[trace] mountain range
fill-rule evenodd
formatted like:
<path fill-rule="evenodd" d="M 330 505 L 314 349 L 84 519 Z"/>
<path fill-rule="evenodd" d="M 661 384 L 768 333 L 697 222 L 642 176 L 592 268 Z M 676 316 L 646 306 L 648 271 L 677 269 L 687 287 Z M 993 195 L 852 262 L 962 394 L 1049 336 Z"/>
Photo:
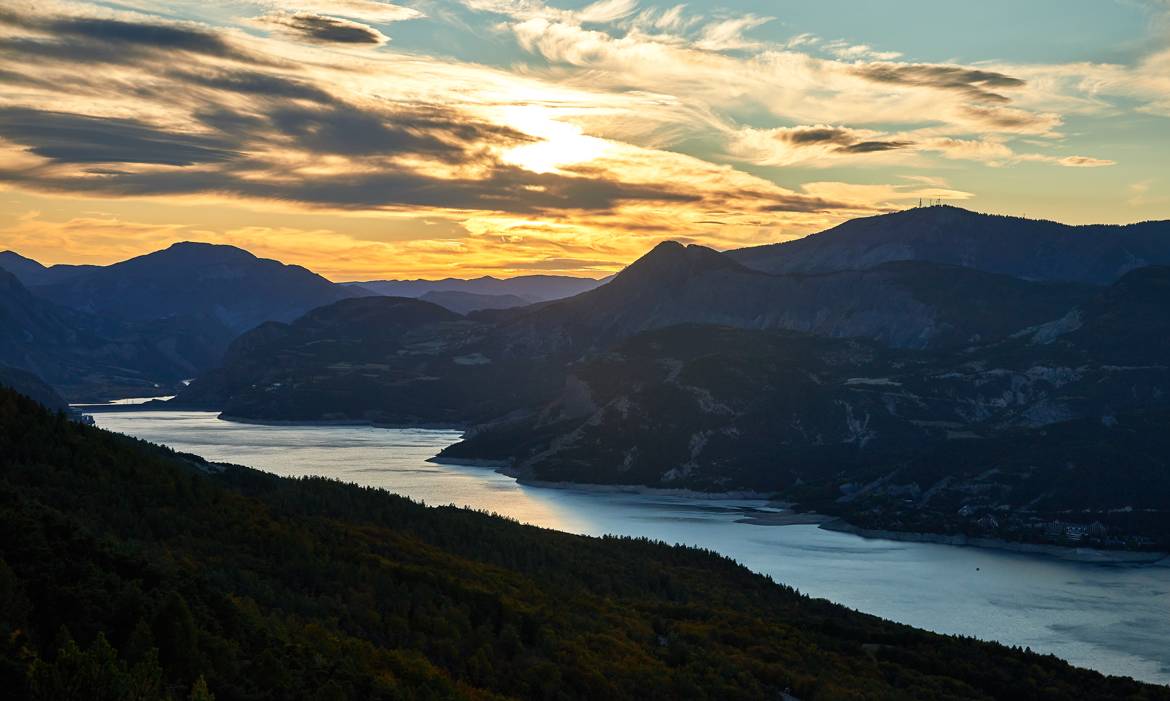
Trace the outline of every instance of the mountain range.
<path fill-rule="evenodd" d="M 512 294 L 481 294 L 468 292 L 448 290 L 432 290 L 423 294 L 419 299 L 436 304 L 454 312 L 465 314 L 475 311 L 490 309 L 507 309 L 526 306 L 534 301 Z"/>
<path fill-rule="evenodd" d="M 102 316 L 130 321 L 204 317 L 214 319 L 235 335 L 270 320 L 292 321 L 310 309 L 361 293 L 333 283 L 303 268 L 257 257 L 239 248 L 199 243 L 177 243 L 166 249 L 107 266 L 90 268 L 67 277 L 32 287 L 36 294 L 60 305 Z"/>
<path fill-rule="evenodd" d="M 917 262 L 888 263 L 872 270 L 810 275 L 771 275 L 751 270 L 711 248 L 662 243 L 603 286 L 563 300 L 460 317 L 416 314 L 403 334 L 387 336 L 365 316 L 373 307 L 397 315 L 407 302 L 403 297 L 345 301 L 325 307 L 290 325 L 266 325 L 240 337 L 230 349 L 221 368 L 196 380 L 176 400 L 183 405 L 222 409 L 229 415 L 247 419 L 365 421 L 412 424 L 465 424 L 483 420 L 485 406 L 502 415 L 555 399 L 565 381 L 567 366 L 644 331 L 680 324 L 715 324 L 745 329 L 797 331 L 836 338 L 865 337 L 895 348 L 947 348 L 1004 337 L 1020 329 L 1059 318 L 1093 294 L 1093 287 L 1068 283 L 1041 283 L 951 266 Z M 445 400 L 418 400 L 449 382 L 459 387 L 466 412 Z"/>
<path fill-rule="evenodd" d="M 948 264 L 1027 279 L 1107 284 L 1136 267 L 1170 264 L 1170 221 L 1155 221 L 1122 226 L 1112 225 L 1071 226 L 1049 221 L 983 214 L 951 206 L 935 206 L 852 220 L 820 233 L 792 241 L 731 251 L 728 255 L 749 268 L 774 274 L 811 273 L 867 269 L 889 261 L 914 260 Z"/>
<path fill-rule="evenodd" d="M 61 265 L 45 266 L 37 261 L 23 256 L 13 251 L 0 251 L 0 270 L 4 270 L 17 277 L 20 282 L 27 286 L 45 285 L 64 281 L 76 275 L 96 270 L 99 266 L 85 265 Z"/>
<path fill-rule="evenodd" d="M 1169 397 L 1170 268 L 1150 264 L 1170 256 L 1170 228 L 1165 222 L 1121 227 L 1071 227 L 930 207 L 862 220 L 789 244 L 726 253 L 667 241 L 598 288 L 548 303 L 458 315 L 406 299 L 342 300 L 291 324 L 269 324 L 236 340 L 221 368 L 196 380 L 175 402 L 253 420 L 342 421 L 467 427 L 464 441 L 447 449 L 440 459 L 498 464 L 522 479 L 719 490 L 755 489 L 871 525 L 1044 540 L 1037 527 L 1064 518 L 1100 521 L 1102 544 L 1136 547 L 1170 543 L 1168 451 L 1157 427 Z M 1074 455 L 1051 441 L 1071 431 L 1084 437 Z M 933 244 L 953 232 L 961 257 Z M 1109 452 L 1119 441 L 1135 447 L 1131 460 Z"/>
<path fill-rule="evenodd" d="M 226 247 L 186 244 L 104 268 L 41 266 L 8 255 L 32 288 L 7 275 L 0 287 L 0 362 L 34 371 L 69 398 L 166 385 L 196 376 L 170 406 L 217 410 L 234 419 L 465 427 L 465 440 L 447 449 L 440 459 L 497 463 L 522 479 L 679 487 L 708 490 L 757 489 L 860 523 L 1030 538 L 1035 525 L 1075 510 L 1105 524 L 1109 539 L 1127 545 L 1170 541 L 1170 522 L 1157 500 L 1170 496 L 1158 423 L 1170 396 L 1170 266 L 1170 224 L 1153 222 L 1125 227 L 1076 227 L 931 207 L 857 220 L 795 242 L 722 253 L 702 246 L 663 242 L 608 281 L 537 276 L 337 285 L 306 271 Z M 1084 437 L 1076 456 L 1051 441 L 1071 430 Z M 1108 454 L 1122 439 L 1145 457 Z M 1128 489 L 1110 486 L 1118 474 Z"/>
<path fill-rule="evenodd" d="M 1170 268 L 1144 268 L 1131 272 L 1055 322 L 1029 327 L 995 342 L 949 351 L 892 349 L 875 341 L 691 325 L 644 333 L 575 366 L 559 398 L 533 411 L 515 413 L 474 429 L 439 459 L 494 461 L 522 479 L 550 482 L 594 482 L 712 490 L 753 489 L 873 527 L 1038 540 L 1048 537 L 1037 529 L 1062 519 L 1101 523 L 1103 545 L 1170 545 L 1170 438 L 1163 428 L 1170 424 Z"/>
<path fill-rule="evenodd" d="M 7 251 L 0 258 L 0 276 L 0 310 L 6 323 L 0 334 L 0 361 L 36 373 L 72 400 L 94 401 L 125 396 L 171 394 L 179 383 L 217 365 L 233 337 L 267 319 L 292 319 L 315 307 L 359 294 L 298 267 L 265 260 L 233 247 L 182 242 L 164 250 L 107 266 L 45 266 Z"/>
<path fill-rule="evenodd" d="M 101 316 L 58 305 L 34 294 L 9 273 L 0 269 L 0 363 L 35 373 L 71 401 L 99 401 L 116 397 L 161 394 L 219 361 L 223 339 L 231 334 L 215 321 L 204 318 L 184 319 L 167 318 L 147 321 L 129 321 Z"/>
<path fill-rule="evenodd" d="M 219 365 L 230 342 L 238 335 L 268 321 L 291 322 L 311 310 L 344 299 L 384 294 L 395 289 L 406 296 L 422 298 L 457 312 L 518 307 L 574 294 L 601 284 L 593 279 L 538 275 L 506 279 L 379 281 L 362 284 L 336 284 L 303 268 L 260 258 L 233 246 L 188 242 L 110 265 L 45 265 L 11 251 L 0 252 L 0 274 L 11 275 L 0 287 L 0 307 L 28 309 L 8 315 L 0 360 L 38 373 L 73 400 L 93 401 L 118 397 L 172 393 L 180 380 L 194 377 Z"/>
<path fill-rule="evenodd" d="M 375 280 L 362 282 L 346 283 L 379 295 L 402 297 L 422 297 L 430 293 L 466 293 L 488 297 L 501 296 L 513 296 L 524 300 L 528 303 L 544 302 L 576 295 L 604 284 L 607 279 L 599 279 L 551 275 L 524 275 L 506 279 L 487 276 L 471 279 L 449 278 L 437 280 Z"/>

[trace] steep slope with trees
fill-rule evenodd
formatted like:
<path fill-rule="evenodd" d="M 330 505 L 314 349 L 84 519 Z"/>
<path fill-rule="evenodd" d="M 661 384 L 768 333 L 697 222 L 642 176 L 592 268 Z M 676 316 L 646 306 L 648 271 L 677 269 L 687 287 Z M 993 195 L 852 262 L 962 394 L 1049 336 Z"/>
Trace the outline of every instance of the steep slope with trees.
<path fill-rule="evenodd" d="M 984 642 L 926 633 L 803 596 L 709 552 L 624 538 L 595 539 L 543 530 L 462 509 L 428 508 L 384 492 L 318 479 L 288 480 L 239 467 L 219 466 L 65 420 L 8 391 L 0 390 L 0 680 L 10 698 L 70 700 L 193 698 L 245 699 L 444 698 L 780 698 L 787 692 L 801 699 L 1062 699 L 1081 695 L 1099 699 L 1167 699 L 1170 691 L 1071 667 L 1058 659 Z"/>

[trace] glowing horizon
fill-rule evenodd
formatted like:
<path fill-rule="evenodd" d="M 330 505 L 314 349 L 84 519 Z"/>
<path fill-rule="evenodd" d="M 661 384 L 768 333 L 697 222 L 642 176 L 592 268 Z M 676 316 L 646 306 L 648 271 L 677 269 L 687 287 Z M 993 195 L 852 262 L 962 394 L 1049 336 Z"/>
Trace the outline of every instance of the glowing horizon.
<path fill-rule="evenodd" d="M 791 239 L 858 217 L 899 209 L 933 197 L 981 211 L 1079 223 L 1118 223 L 1170 217 L 1170 3 L 1160 0 L 1113 3 L 1038 1 L 1023 9 L 1005 0 L 974 6 L 908 2 L 896 16 L 873 4 L 834 0 L 812 8 L 803 3 L 704 2 L 682 5 L 616 0 L 549 4 L 538 0 L 423 0 L 393 4 L 370 0 L 331 0 L 176 3 L 135 0 L 129 3 L 21 2 L 0 12 L 0 200 L 0 247 L 48 263 L 113 263 L 185 240 L 230 244 L 340 280 L 565 274 L 602 278 L 666 238 L 727 249 Z"/>

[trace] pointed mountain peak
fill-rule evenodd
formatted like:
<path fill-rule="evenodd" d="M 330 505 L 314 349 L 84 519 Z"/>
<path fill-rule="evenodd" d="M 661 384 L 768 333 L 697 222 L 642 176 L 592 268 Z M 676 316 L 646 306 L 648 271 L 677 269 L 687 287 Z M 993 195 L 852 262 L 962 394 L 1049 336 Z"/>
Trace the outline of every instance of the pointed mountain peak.
<path fill-rule="evenodd" d="M 0 251 L 0 265 L 7 263 L 16 263 L 44 270 L 47 267 L 35 260 L 11 250 Z"/>
<path fill-rule="evenodd" d="M 742 266 L 716 250 L 696 244 L 686 245 L 676 241 L 665 241 L 655 246 L 652 250 L 628 266 L 616 276 L 615 281 L 634 279 L 688 277 L 708 271 L 722 269 L 744 269 Z"/>
<path fill-rule="evenodd" d="M 37 276 L 42 274 L 48 269 L 44 265 L 37 261 L 10 250 L 0 251 L 0 269 L 8 272 L 20 278 L 23 283 L 29 283 Z"/>

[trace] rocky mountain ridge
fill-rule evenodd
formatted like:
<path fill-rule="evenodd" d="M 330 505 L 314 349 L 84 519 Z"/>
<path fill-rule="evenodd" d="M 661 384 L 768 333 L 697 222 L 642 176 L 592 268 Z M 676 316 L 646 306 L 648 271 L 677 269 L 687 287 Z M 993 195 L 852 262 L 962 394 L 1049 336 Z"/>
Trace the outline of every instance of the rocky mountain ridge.
<path fill-rule="evenodd" d="M 1124 225 L 1094 225 L 1070 226 L 1056 222 L 978 213 L 952 206 L 934 206 L 851 220 L 829 230 L 791 241 L 730 251 L 728 255 L 749 268 L 775 274 L 827 272 L 866 269 L 891 261 L 916 260 L 954 265 L 1027 279 L 1071 282 L 1101 285 L 1112 283 L 1127 272 L 1141 267 L 1170 264 L 1170 221 L 1155 221 Z"/>

